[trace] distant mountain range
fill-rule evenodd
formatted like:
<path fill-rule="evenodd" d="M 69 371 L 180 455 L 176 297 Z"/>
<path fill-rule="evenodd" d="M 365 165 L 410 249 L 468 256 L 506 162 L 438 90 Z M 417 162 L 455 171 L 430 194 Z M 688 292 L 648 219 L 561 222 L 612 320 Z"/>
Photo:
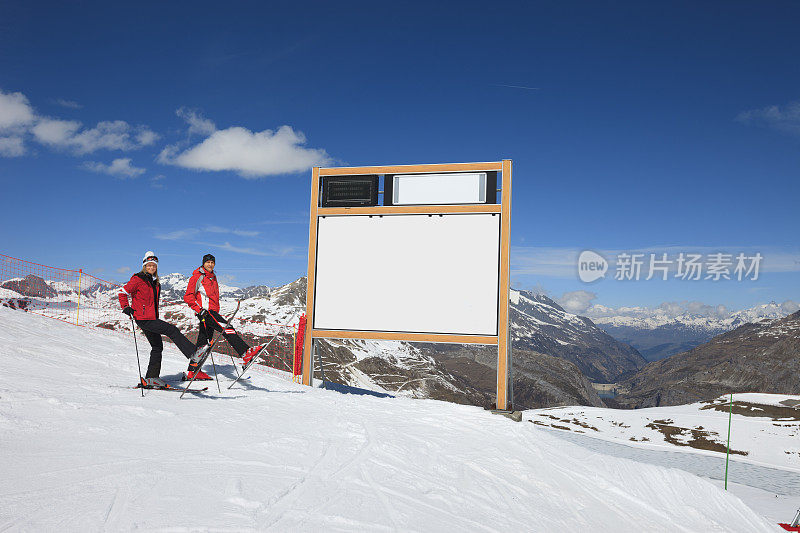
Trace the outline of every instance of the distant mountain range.
<path fill-rule="evenodd" d="M 743 324 L 735 329 L 717 336 L 710 341 L 689 351 L 650 364 L 630 378 L 619 384 L 626 391 L 615 399 L 623 407 L 647 407 L 665 405 L 676 405 L 711 399 L 730 392 L 762 392 L 792 394 L 800 394 L 800 310 L 786 317 L 778 319 L 764 319 L 754 323 Z"/>
<path fill-rule="evenodd" d="M 703 374 L 711 364 L 703 354 L 718 354 L 719 350 L 700 347 L 686 353 L 650 365 L 636 349 L 599 328 L 593 320 L 567 312 L 550 298 L 527 291 L 512 290 L 510 297 L 511 334 L 514 360 L 514 406 L 524 408 L 579 404 L 604 406 L 590 382 L 620 383 L 631 391 L 614 402 L 627 407 L 678 401 L 718 395 L 717 387 L 703 385 Z M 326 379 L 353 386 L 400 395 L 429 398 L 486 406 L 494 402 L 497 349 L 489 346 L 412 343 L 396 341 L 332 340 L 319 342 L 318 353 Z M 229 313 L 241 299 L 241 307 L 234 326 L 251 345 L 269 339 L 276 324 L 296 323 L 305 309 L 306 277 L 280 287 L 252 286 L 244 289 L 220 285 L 222 312 Z M 751 315 L 743 314 L 729 321 L 681 317 L 660 322 L 651 317 L 637 321 L 605 317 L 603 328 L 624 328 L 666 336 L 668 328 L 682 327 L 697 334 L 690 342 L 702 342 L 703 336 L 756 316 L 778 312 L 769 305 Z M 0 299 L 13 308 L 26 309 L 52 298 L 78 299 L 69 286 L 31 276 L 0 283 Z M 192 339 L 197 332 L 197 318 L 182 300 L 189 278 L 178 273 L 162 276 L 162 318 L 174 323 Z M 99 286 L 81 290 L 83 305 L 95 309 L 95 326 L 124 330 L 131 328 L 127 317 L 120 313 L 115 289 Z M 754 368 L 738 382 L 722 379 L 722 388 L 734 383 L 769 384 L 776 378 L 760 350 L 767 354 L 766 336 L 760 335 L 761 343 L 735 345 L 742 360 L 753 361 Z M 791 393 L 788 377 L 785 390 L 767 387 L 765 391 Z M 689 370 L 672 370 L 682 361 L 690 361 Z M 674 385 L 689 375 L 694 376 L 691 385 Z M 765 327 L 765 322 L 736 329 Z M 319 367 L 314 369 L 317 379 L 322 377 Z M 729 347 L 737 344 L 732 341 L 720 346 Z M 782 321 L 775 317 L 769 323 Z M 785 364 L 791 366 L 789 355 Z"/>
<path fill-rule="evenodd" d="M 777 319 L 788 315 L 791 311 L 787 310 L 787 303 L 781 304 L 771 302 L 747 309 L 730 313 L 715 317 L 704 314 L 688 313 L 674 315 L 662 309 L 634 308 L 623 308 L 624 314 L 615 315 L 613 310 L 599 306 L 594 306 L 590 310 L 592 321 L 614 338 L 637 349 L 647 361 L 656 361 L 689 350 L 706 342 L 715 336 L 738 327 L 743 324 L 757 322 L 764 319 Z"/>

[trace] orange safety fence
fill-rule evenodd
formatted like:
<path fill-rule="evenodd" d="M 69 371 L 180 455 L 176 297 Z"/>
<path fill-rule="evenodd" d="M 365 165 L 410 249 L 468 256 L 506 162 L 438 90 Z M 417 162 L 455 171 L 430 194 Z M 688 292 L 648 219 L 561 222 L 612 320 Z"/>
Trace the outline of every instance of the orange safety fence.
<path fill-rule="evenodd" d="M 80 269 L 68 269 L 48 266 L 0 254 L 0 305 L 13 309 L 17 309 L 82 327 L 99 327 L 112 330 L 130 331 L 130 320 L 121 314 L 118 298 L 119 283 L 101 279 Z M 266 353 L 255 367 L 296 381 L 301 374 L 302 357 L 297 357 L 297 326 L 268 323 L 252 318 L 238 317 L 234 321 L 233 326 L 249 346 L 270 342 Z M 215 352 L 239 357 L 223 337 L 216 343 Z M 180 302 L 161 302 L 161 310 L 180 309 L 185 303 Z M 194 332 L 185 332 L 195 339 L 196 325 Z"/>
<path fill-rule="evenodd" d="M 4 306 L 22 310 L 83 327 L 108 326 L 118 312 L 119 305 L 116 301 L 116 291 L 119 285 L 79 270 L 52 267 L 27 261 L 0 254 L 0 300 Z"/>

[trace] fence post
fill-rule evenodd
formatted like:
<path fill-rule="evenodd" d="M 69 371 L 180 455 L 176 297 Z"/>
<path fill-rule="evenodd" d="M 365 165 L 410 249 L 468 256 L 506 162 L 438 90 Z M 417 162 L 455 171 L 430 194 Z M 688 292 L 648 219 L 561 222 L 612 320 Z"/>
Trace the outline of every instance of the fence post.
<path fill-rule="evenodd" d="M 724 481 L 724 488 L 727 492 L 728 478 L 728 471 L 730 448 L 730 439 L 732 420 L 733 398 L 733 393 L 731 393 L 730 398 L 729 424 L 728 427 L 728 434 L 726 450 L 725 476 Z"/>
<path fill-rule="evenodd" d="M 292 326 L 292 349 L 291 353 L 292 361 L 292 377 L 293 383 L 295 380 L 296 371 L 295 368 L 295 362 L 296 356 L 295 358 L 296 348 L 296 334 L 297 330 L 296 326 Z"/>
<path fill-rule="evenodd" d="M 79 273 L 78 294 L 78 302 L 76 314 L 76 325 L 80 325 L 79 324 L 80 300 L 81 294 L 82 269 L 79 269 Z"/>

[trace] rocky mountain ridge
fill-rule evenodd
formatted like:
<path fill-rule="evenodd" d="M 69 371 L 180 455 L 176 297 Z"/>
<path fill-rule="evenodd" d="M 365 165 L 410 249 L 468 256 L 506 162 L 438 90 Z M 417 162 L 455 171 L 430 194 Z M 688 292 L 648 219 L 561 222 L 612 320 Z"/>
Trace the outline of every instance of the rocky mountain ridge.
<path fill-rule="evenodd" d="M 764 319 L 777 319 L 785 317 L 796 309 L 794 302 L 788 301 L 781 304 L 772 302 L 729 313 L 720 310 L 715 315 L 687 312 L 676 314 L 666 309 L 635 308 L 623 308 L 616 310 L 599 305 L 592 306 L 588 312 L 595 324 L 617 340 L 635 347 L 648 361 L 654 361 L 689 350 L 710 340 L 715 336 L 734 329 L 744 324 L 757 322 Z"/>
<path fill-rule="evenodd" d="M 715 398 L 727 393 L 754 391 L 781 394 L 800 394 L 800 310 L 786 317 L 777 319 L 764 319 L 755 323 L 744 324 L 731 331 L 720 334 L 704 344 L 685 352 L 649 364 L 635 375 L 619 384 L 627 391 L 615 399 L 621 406 L 633 408 L 684 404 Z"/>

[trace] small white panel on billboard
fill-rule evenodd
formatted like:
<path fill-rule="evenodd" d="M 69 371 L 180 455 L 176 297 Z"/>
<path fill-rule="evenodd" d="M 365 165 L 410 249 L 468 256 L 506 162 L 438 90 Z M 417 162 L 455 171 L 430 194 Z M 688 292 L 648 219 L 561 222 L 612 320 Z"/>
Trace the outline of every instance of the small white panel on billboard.
<path fill-rule="evenodd" d="M 317 238 L 316 269 L 313 322 L 314 329 L 477 335 L 493 336 L 498 334 L 498 301 L 500 216 L 491 214 L 414 215 L 326 216 L 319 219 Z"/>
<path fill-rule="evenodd" d="M 422 174 L 402 175 L 393 175 L 392 190 L 392 204 L 397 205 L 421 205 L 474 204 L 486 202 L 486 172 L 476 173 Z"/>

